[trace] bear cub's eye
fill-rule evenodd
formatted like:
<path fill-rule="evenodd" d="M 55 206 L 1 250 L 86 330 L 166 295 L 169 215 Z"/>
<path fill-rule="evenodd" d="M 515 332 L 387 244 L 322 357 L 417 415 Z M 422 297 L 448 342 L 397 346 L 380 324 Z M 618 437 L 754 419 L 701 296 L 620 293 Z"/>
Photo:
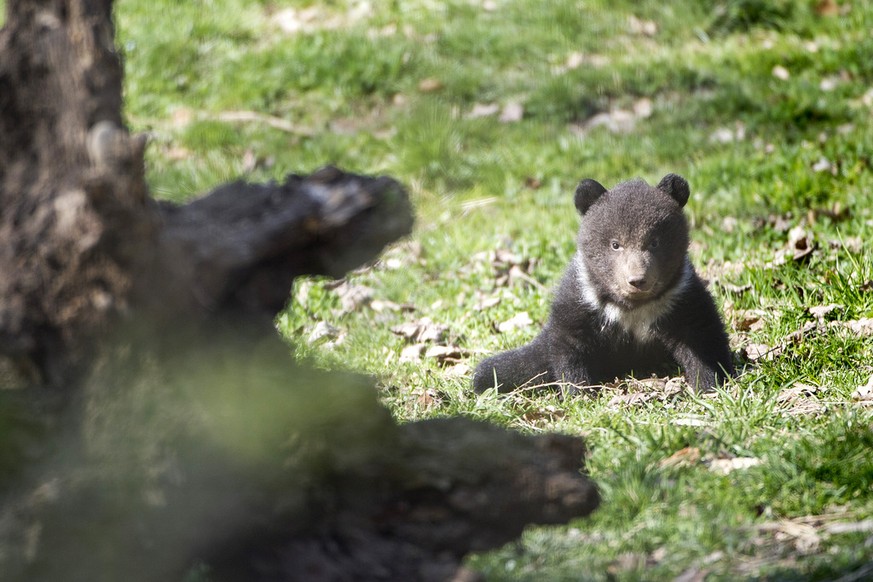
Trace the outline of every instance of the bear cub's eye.
<path fill-rule="evenodd" d="M 659 240 L 657 238 L 653 239 L 649 242 L 649 248 L 652 249 L 658 248 L 659 244 Z"/>
<path fill-rule="evenodd" d="M 618 241 L 613 240 L 612 242 L 611 240 L 611 248 L 616 251 L 621 250 L 622 247 L 621 246 Z"/>

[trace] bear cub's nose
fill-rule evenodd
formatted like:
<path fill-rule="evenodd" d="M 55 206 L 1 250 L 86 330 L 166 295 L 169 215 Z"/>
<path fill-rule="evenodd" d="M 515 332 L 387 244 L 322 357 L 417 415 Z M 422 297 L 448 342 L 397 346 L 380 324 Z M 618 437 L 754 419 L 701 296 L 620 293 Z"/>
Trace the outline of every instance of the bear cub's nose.
<path fill-rule="evenodd" d="M 647 281 L 645 277 L 641 275 L 632 275 L 627 278 L 627 283 L 634 288 L 638 290 L 645 290 L 647 286 Z"/>

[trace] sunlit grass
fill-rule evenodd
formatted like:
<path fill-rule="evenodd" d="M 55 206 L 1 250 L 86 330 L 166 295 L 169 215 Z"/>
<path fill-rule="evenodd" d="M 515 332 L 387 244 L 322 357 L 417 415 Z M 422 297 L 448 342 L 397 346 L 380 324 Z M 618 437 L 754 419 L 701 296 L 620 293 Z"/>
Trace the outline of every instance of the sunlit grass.
<path fill-rule="evenodd" d="M 357 172 L 391 174 L 408 186 L 419 216 L 412 244 L 395 247 L 375 268 L 349 276 L 349 284 L 372 288 L 372 299 L 400 306 L 376 309 L 369 303 L 345 311 L 334 290 L 322 281 L 297 282 L 291 307 L 276 320 L 299 354 L 327 367 L 360 369 L 378 378 L 384 401 L 400 421 L 461 413 L 526 431 L 554 430 L 586 437 L 591 452 L 586 468 L 602 490 L 604 503 L 593 517 L 565 527 L 530 529 L 519 543 L 469 561 L 490 580 L 664 579 L 697 569 L 717 579 L 763 576 L 790 579 L 839 577 L 873 558 L 868 533 L 829 535 L 818 525 L 819 545 L 807 549 L 789 535 L 775 535 L 772 523 L 825 513 L 852 522 L 872 513 L 870 450 L 871 411 L 851 396 L 873 373 L 873 339 L 830 325 L 873 316 L 870 131 L 873 12 L 862 3 L 832 3 L 847 13 L 830 15 L 823 3 L 750 0 L 655 2 L 550 0 L 371 3 L 369 13 L 357 2 L 262 2 L 238 0 L 145 3 L 125 0 L 118 3 L 119 44 L 126 58 L 126 113 L 133 130 L 153 133 L 147 168 L 153 194 L 181 201 L 238 176 L 260 181 L 333 163 Z M 616 388 L 564 400 L 553 393 L 473 394 L 465 365 L 531 338 L 547 316 L 550 290 L 574 251 L 576 218 L 571 195 L 577 180 L 590 176 L 608 185 L 636 176 L 655 182 L 667 172 L 681 173 L 691 182 L 692 259 L 710 277 L 737 350 L 753 343 L 782 349 L 777 357 L 745 364 L 743 375 L 712 395 L 660 396 L 634 403 L 620 397 L 645 387 Z M 446 343 L 461 350 L 457 361 L 401 357 L 409 343 L 390 328 L 423 318 L 447 326 Z M 775 261 L 794 227 L 804 228 L 815 249 L 802 260 Z M 256 121 L 223 121 L 222 114 L 247 110 L 284 120 L 300 131 Z M 589 124 L 595 115 L 634 112 L 632 124 L 617 131 Z M 723 475 L 710 470 L 712 461 L 751 458 L 759 464 Z M 789 339 L 815 318 L 809 307 L 838 304 L 813 333 Z M 493 256 L 497 250 L 517 256 L 523 277 L 501 279 L 510 269 Z M 534 324 L 498 334 L 495 325 L 527 311 Z M 276 15 L 293 7 L 302 21 L 297 32 L 283 32 Z M 798 383 L 816 388 L 798 403 L 784 397 Z M 313 330 L 323 320 L 338 334 L 309 343 Z M 761 323 L 743 328 L 741 311 L 762 310 Z M 506 106 L 516 104 L 524 111 L 520 119 L 499 120 Z"/>

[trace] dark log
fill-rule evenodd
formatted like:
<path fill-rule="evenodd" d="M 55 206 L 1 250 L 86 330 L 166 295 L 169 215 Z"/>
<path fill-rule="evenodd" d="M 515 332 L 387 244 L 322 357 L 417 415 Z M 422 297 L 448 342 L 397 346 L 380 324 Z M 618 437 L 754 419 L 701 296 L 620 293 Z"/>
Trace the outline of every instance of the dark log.
<path fill-rule="evenodd" d="M 526 523 L 558 523 L 590 512 L 597 503 L 596 489 L 580 472 L 584 450 L 579 439 L 555 436 L 525 436 L 461 418 L 397 425 L 378 402 L 372 380 L 360 376 L 316 371 L 293 361 L 269 322 L 286 301 L 294 277 L 309 272 L 336 276 L 374 257 L 384 245 L 409 231 L 412 219 L 407 193 L 394 180 L 351 175 L 333 168 L 264 185 L 233 183 L 181 207 L 151 200 L 142 171 L 145 139 L 128 134 L 121 117 L 121 65 L 114 50 L 110 0 L 7 0 L 7 25 L 0 32 L 0 389 L 0 580 L 169 580 L 193 575 L 202 564 L 212 580 L 441 580 L 455 577 L 464 554 L 493 547 L 518 535 Z"/>
<path fill-rule="evenodd" d="M 80 413 L 86 420 L 78 438 L 63 439 L 57 455 L 36 466 L 37 481 L 4 505 L 0 518 L 0 575 L 3 580 L 180 580 L 200 564 L 208 565 L 213 581 L 300 580 L 448 580 L 458 572 L 463 555 L 508 543 L 529 523 L 561 523 L 594 510 L 599 496 L 593 484 L 579 472 L 585 452 L 581 439 L 557 435 L 526 436 L 462 417 L 396 425 L 378 401 L 369 378 L 308 369 L 292 361 L 283 342 L 260 336 L 260 326 L 243 329 L 216 324 L 206 333 L 201 325 L 168 336 L 147 326 L 120 330 L 84 385 Z"/>
<path fill-rule="evenodd" d="M 164 312 L 181 308 L 186 312 L 264 314 L 271 318 L 286 304 L 293 278 L 306 274 L 338 277 L 376 257 L 387 244 L 409 233 L 412 225 L 412 214 L 407 195 L 401 185 L 387 177 L 373 178 L 351 175 L 332 167 L 327 167 L 307 177 L 290 175 L 283 184 L 263 185 L 236 183 L 221 186 L 209 195 L 183 206 L 161 205 L 162 228 L 159 235 L 160 268 L 172 271 L 163 279 L 173 281 L 177 287 L 172 302 L 163 297 L 156 307 Z M 148 288 L 146 296 L 154 298 L 154 291 Z"/>

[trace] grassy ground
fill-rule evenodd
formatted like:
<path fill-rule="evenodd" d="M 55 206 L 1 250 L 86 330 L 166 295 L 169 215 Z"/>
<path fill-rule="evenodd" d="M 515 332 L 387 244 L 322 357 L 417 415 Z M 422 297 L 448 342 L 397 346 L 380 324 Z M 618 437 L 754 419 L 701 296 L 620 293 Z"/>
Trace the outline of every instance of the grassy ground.
<path fill-rule="evenodd" d="M 763 0 L 650 1 L 606 0 L 410 0 L 405 2 L 224 0 L 180 2 L 118 1 L 119 42 L 126 58 L 126 110 L 131 128 L 154 135 L 148 155 L 150 183 L 156 195 L 181 201 L 234 177 L 262 180 L 333 163 L 358 172 L 391 174 L 409 186 L 419 220 L 413 238 L 391 249 L 377 265 L 338 282 L 301 280 L 278 324 L 300 353 L 324 366 L 365 370 L 379 378 L 385 401 L 401 421 L 460 413 L 527 431 L 558 431 L 584 436 L 591 447 L 587 468 L 603 491 L 604 503 L 593 517 L 558 528 L 531 528 L 518 543 L 469 560 L 489 580 L 669 579 L 831 579 L 873 572 L 873 396 L 873 271 L 873 216 L 870 209 L 873 96 L 873 11 L 862 2 Z M 469 369 L 483 356 L 532 338 L 547 315 L 550 290 L 572 254 L 576 223 L 571 194 L 578 179 L 591 176 L 609 186 L 637 175 L 655 182 L 668 171 L 683 174 L 692 184 L 693 258 L 723 310 L 743 374 L 713 395 L 688 395 L 675 380 L 624 381 L 563 402 L 551 393 L 472 394 Z"/>

